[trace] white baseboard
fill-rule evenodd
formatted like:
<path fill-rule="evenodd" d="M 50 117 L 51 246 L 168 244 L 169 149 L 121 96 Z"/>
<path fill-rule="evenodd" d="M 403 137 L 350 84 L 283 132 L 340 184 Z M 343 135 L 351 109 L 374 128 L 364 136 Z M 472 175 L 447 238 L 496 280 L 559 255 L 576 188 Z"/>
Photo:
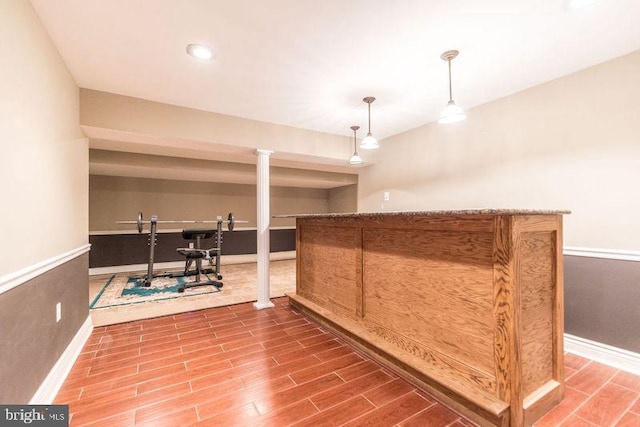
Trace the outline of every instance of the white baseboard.
<path fill-rule="evenodd" d="M 126 272 L 147 271 L 147 264 L 136 264 L 134 265 L 125 265 L 105 267 L 93 268 L 89 268 L 89 275 L 112 274 Z M 257 263 L 257 254 L 245 254 L 243 255 L 225 255 L 221 256 L 221 265 L 227 265 L 249 263 Z M 284 251 L 280 252 L 274 252 L 270 253 L 270 261 L 275 261 L 292 259 L 296 259 L 296 251 Z M 176 262 L 154 263 L 154 271 L 175 269 L 184 267 L 184 261 L 176 261 Z"/>
<path fill-rule="evenodd" d="M 48 405 L 52 403 L 73 366 L 82 349 L 92 333 L 93 329 L 90 315 L 89 315 L 74 337 L 56 363 L 36 392 L 29 403 L 31 405 L 39 404 Z"/>
<path fill-rule="evenodd" d="M 640 354 L 586 339 L 574 336 L 569 334 L 564 334 L 564 347 L 565 351 L 584 357 L 609 366 L 632 373 L 636 375 L 640 375 Z"/>
<path fill-rule="evenodd" d="M 40 275 L 89 251 L 91 246 L 90 244 L 87 244 L 50 258 L 33 265 L 24 268 L 18 271 L 0 277 L 0 294 L 8 291 Z"/>

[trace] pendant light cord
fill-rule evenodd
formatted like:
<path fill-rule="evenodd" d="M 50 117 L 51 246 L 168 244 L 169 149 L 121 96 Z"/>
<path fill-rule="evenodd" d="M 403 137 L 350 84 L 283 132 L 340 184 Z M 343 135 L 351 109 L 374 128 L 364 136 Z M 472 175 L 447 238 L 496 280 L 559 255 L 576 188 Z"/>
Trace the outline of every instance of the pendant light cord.
<path fill-rule="evenodd" d="M 353 130 L 354 151 L 354 155 L 358 154 L 357 153 L 357 131 L 360 127 L 355 125 L 351 127 L 352 132 Z"/>
<path fill-rule="evenodd" d="M 354 136 L 354 154 L 357 153 L 357 144 L 356 135 L 356 131 L 355 129 L 353 130 Z"/>
<path fill-rule="evenodd" d="M 368 133 L 371 134 L 370 128 L 371 128 L 370 124 L 371 118 L 370 112 L 371 102 L 369 102 L 368 105 Z"/>

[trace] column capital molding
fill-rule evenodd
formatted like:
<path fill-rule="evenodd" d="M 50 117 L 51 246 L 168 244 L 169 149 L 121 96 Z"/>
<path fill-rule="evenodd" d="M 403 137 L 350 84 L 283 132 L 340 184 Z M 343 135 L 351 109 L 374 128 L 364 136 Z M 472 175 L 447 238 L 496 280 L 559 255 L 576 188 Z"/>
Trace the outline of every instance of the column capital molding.
<path fill-rule="evenodd" d="M 271 150 L 261 149 L 256 149 L 256 155 L 270 155 L 274 153 L 275 152 Z"/>

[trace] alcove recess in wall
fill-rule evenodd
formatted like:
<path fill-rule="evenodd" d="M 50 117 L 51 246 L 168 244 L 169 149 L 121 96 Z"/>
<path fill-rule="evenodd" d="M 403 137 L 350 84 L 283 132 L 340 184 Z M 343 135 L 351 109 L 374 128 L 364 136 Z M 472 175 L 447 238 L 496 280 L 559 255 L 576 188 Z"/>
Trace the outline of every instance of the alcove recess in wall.
<path fill-rule="evenodd" d="M 90 268 L 97 268 L 146 263 L 147 234 L 139 234 L 134 226 L 115 224 L 119 220 L 135 218 L 139 210 L 148 218 L 152 214 L 158 215 L 159 219 L 194 220 L 211 220 L 218 216 L 233 212 L 236 218 L 248 221 L 233 232 L 224 234 L 223 255 L 239 255 L 254 254 L 256 249 L 256 189 L 255 185 L 107 176 L 91 174 L 89 196 L 90 230 L 89 240 L 92 245 L 89 264 Z M 271 208 L 274 213 L 306 212 L 311 213 L 322 213 L 340 211 L 355 211 L 356 184 L 328 189 L 283 187 L 271 187 Z M 181 260 L 174 249 L 183 244 L 178 224 L 160 224 L 156 256 L 157 262 L 172 262 Z M 273 218 L 271 225 L 271 252 L 295 251 L 295 220 Z"/>
<path fill-rule="evenodd" d="M 134 218 L 137 212 L 141 211 L 148 217 L 154 213 L 161 218 L 182 219 L 209 219 L 213 216 L 233 212 L 237 217 L 249 221 L 246 227 L 255 227 L 256 209 L 255 165 L 211 160 L 191 159 L 91 149 L 90 154 L 90 232 L 122 230 L 122 226 L 116 226 L 114 221 Z M 309 212 L 316 213 L 356 211 L 357 175 L 343 173 L 275 167 L 271 167 L 271 210 L 273 214 Z M 294 226 L 292 221 L 273 220 L 271 226 Z"/>

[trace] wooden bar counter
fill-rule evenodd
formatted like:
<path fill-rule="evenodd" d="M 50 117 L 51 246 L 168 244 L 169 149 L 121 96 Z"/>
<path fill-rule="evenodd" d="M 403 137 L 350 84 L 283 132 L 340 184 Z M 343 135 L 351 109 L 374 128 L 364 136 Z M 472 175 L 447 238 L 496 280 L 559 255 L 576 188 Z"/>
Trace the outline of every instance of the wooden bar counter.
<path fill-rule="evenodd" d="M 567 211 L 479 209 L 475 210 L 278 216 L 297 218 L 297 286 L 295 295 L 289 295 L 294 306 L 338 333 L 346 340 L 408 380 L 430 392 L 444 403 L 481 425 L 519 426 L 532 424 L 562 399 L 564 390 L 563 365 L 563 298 L 562 217 Z"/>

